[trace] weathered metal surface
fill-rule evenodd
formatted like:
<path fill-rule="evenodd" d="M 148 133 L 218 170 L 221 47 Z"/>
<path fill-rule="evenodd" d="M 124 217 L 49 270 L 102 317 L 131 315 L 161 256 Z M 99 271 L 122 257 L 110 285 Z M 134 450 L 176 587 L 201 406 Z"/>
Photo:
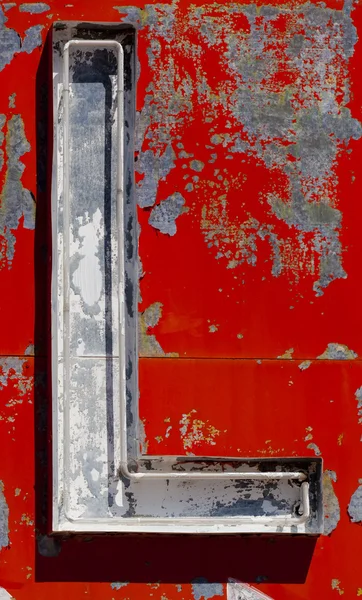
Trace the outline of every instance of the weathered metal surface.
<path fill-rule="evenodd" d="M 362 595 L 359 551 L 361 543 L 360 392 L 361 385 L 360 234 L 361 85 L 359 75 L 362 10 L 358 3 L 329 0 L 324 4 L 297 2 L 216 3 L 179 1 L 172 3 L 127 6 L 80 1 L 73 5 L 52 0 L 49 4 L 3 3 L 0 15 L 0 116 L 1 264 L 1 398 L 0 597 L 20 599 L 70 598 L 227 598 L 230 577 L 240 582 L 239 596 L 253 593 L 245 582 L 272 599 L 354 597 Z M 141 292 L 144 329 L 143 357 L 140 361 L 140 409 L 147 452 L 209 453 L 236 450 L 256 456 L 321 455 L 324 459 L 326 534 L 315 543 L 289 539 L 188 540 L 102 538 L 53 541 L 47 534 L 47 408 L 50 399 L 43 382 L 48 366 L 47 295 L 44 290 L 47 273 L 47 202 L 44 175 L 50 164 L 46 148 L 46 87 L 50 88 L 44 44 L 50 25 L 59 20 L 129 23 L 137 28 L 138 79 L 137 84 L 136 169 L 140 228 Z M 161 304 L 156 317 L 145 311 Z"/>
<path fill-rule="evenodd" d="M 124 235 L 123 204 L 132 203 L 132 196 L 123 192 L 123 156 L 130 157 L 134 132 L 130 125 L 134 96 L 134 63 L 126 55 L 134 56 L 135 38 L 131 31 L 73 23 L 59 23 L 53 29 L 53 112 L 54 142 L 52 188 L 52 327 L 53 467 L 53 530 L 65 532 L 84 531 L 186 533 L 283 533 L 317 534 L 322 532 L 321 460 L 290 461 L 286 458 L 276 463 L 263 458 L 253 462 L 224 451 L 187 462 L 164 453 L 156 458 L 140 454 L 144 434 L 141 424 L 137 389 L 126 383 L 127 371 L 139 369 L 133 351 L 137 322 L 129 303 L 137 300 L 137 272 L 130 279 L 133 288 L 123 289 L 125 264 L 129 274 L 133 265 L 128 256 L 129 241 L 137 246 L 137 236 L 134 230 Z M 171 236 L 176 234 L 175 220 L 182 212 L 184 198 L 177 192 L 152 209 L 149 221 L 150 225 Z M 156 302 L 141 314 L 138 323 L 139 356 L 148 356 L 159 343 L 147 331 L 161 319 L 162 305 Z M 203 422 L 193 419 L 190 434 L 202 439 Z M 193 170 L 202 171 L 201 161 L 190 161 Z M 183 429 L 188 430 L 189 415 L 184 415 Z M 219 432 L 214 428 L 209 428 L 211 439 Z M 125 343 L 134 335 L 130 347 Z M 165 356 L 159 346 L 157 355 Z M 191 454 L 185 443 L 184 453 Z"/>

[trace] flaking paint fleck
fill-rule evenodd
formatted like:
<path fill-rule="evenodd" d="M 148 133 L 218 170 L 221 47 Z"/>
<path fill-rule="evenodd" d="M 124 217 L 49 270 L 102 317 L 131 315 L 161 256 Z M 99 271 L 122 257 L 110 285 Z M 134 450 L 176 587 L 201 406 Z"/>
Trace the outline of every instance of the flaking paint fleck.
<path fill-rule="evenodd" d="M 294 348 L 289 348 L 291 349 L 286 350 L 283 354 L 277 357 L 279 359 L 291 359 L 293 358 Z"/>
<path fill-rule="evenodd" d="M 323 535 L 330 535 L 336 528 L 340 520 L 340 508 L 338 498 L 335 493 L 333 485 L 333 482 L 336 482 L 337 477 L 335 472 L 327 470 L 323 474 L 323 494 L 324 516 L 324 528 Z"/>
<path fill-rule="evenodd" d="M 305 360 L 307 361 L 304 361 L 298 365 L 299 369 L 303 371 L 309 368 L 312 363 L 310 360 Z"/>
<path fill-rule="evenodd" d="M 20 521 L 20 523 L 25 525 L 31 527 L 34 525 L 34 521 L 32 517 L 31 516 L 24 513 L 25 514 L 22 514 Z"/>
<path fill-rule="evenodd" d="M 190 163 L 190 167 L 193 171 L 200 172 L 204 169 L 205 166 L 203 162 L 199 160 L 192 160 Z"/>
<path fill-rule="evenodd" d="M 318 446 L 314 443 L 311 443 L 307 445 L 307 448 L 313 450 L 316 456 L 321 456 L 321 452 Z"/>
<path fill-rule="evenodd" d="M 138 428 L 138 436 L 139 446 L 141 454 L 146 455 L 148 452 L 148 446 L 149 444 L 147 440 L 146 433 L 145 425 L 145 421 L 141 419 L 139 419 Z"/>
<path fill-rule="evenodd" d="M 180 425 L 180 432 L 183 446 L 186 453 L 191 452 L 196 447 L 205 444 L 212 445 L 216 445 L 215 438 L 219 436 L 221 432 L 207 421 L 205 421 L 193 417 L 198 412 L 194 409 L 188 413 L 183 415 L 179 423 Z"/>
<path fill-rule="evenodd" d="M 16 53 L 21 52 L 31 53 L 35 48 L 42 45 L 41 32 L 44 26 L 38 25 L 32 26 L 26 30 L 24 39 L 22 40 L 19 34 L 13 28 L 9 28 L 5 25 L 7 18 L 0 6 L 0 72 L 6 65 L 10 64 Z"/>
<path fill-rule="evenodd" d="M 362 484 L 360 484 L 352 496 L 348 508 L 348 513 L 350 518 L 353 523 L 362 523 Z"/>
<path fill-rule="evenodd" d="M 0 195 L 0 234 L 6 239 L 6 253 L 2 260 L 6 259 L 11 264 L 14 255 L 15 247 L 15 237 L 14 232 L 18 227 L 20 219 L 23 218 L 23 224 L 26 229 L 33 229 L 35 225 L 35 203 L 31 192 L 23 187 L 21 180 L 25 166 L 20 160 L 23 155 L 30 151 L 30 145 L 25 136 L 24 126 L 23 121 L 20 115 L 14 115 L 7 121 L 6 140 L 6 151 L 5 180 Z"/>
<path fill-rule="evenodd" d="M 316 358 L 323 360 L 353 360 L 359 356 L 352 350 L 345 345 L 343 344 L 334 343 L 329 343 L 325 351 L 320 355 Z"/>
<path fill-rule="evenodd" d="M 342 595 L 344 594 L 344 590 L 341 586 L 341 581 L 337 579 L 332 579 L 331 584 L 332 589 L 337 591 L 340 594 L 338 595 Z"/>
<path fill-rule="evenodd" d="M 6 27 L 5 22 L 6 24 L 7 19 L 4 14 L 0 6 L 0 71 L 8 64 L 10 63 L 14 56 L 16 52 L 19 52 L 21 48 L 21 39 L 18 33 L 13 29 Z"/>
<path fill-rule="evenodd" d="M 29 377 L 26 371 L 26 360 L 16 357 L 0 358 L 0 391 L 5 387 L 11 384 L 15 384 L 18 392 L 17 398 L 11 398 L 5 406 L 6 409 L 22 402 L 24 397 L 33 390 L 33 379 Z"/>
<path fill-rule="evenodd" d="M 44 3 L 24 3 L 19 6 L 19 8 L 20 12 L 24 12 L 32 14 L 40 14 L 46 12 L 50 10 L 50 6 L 48 4 Z"/>
<path fill-rule="evenodd" d="M 138 340 L 139 356 L 169 356 L 177 357 L 178 353 L 165 353 L 157 340 L 155 335 L 148 331 L 157 325 L 162 316 L 162 303 L 156 302 L 139 314 L 138 325 Z"/>
<path fill-rule="evenodd" d="M 44 28 L 42 25 L 36 25 L 29 28 L 25 31 L 25 37 L 22 43 L 22 51 L 29 54 L 38 47 L 42 46 L 42 38 L 41 33 Z"/>
<path fill-rule="evenodd" d="M 182 195 L 176 192 L 153 208 L 149 218 L 149 224 L 156 229 L 158 229 L 161 233 L 173 236 L 175 235 L 177 230 L 176 225 L 176 219 L 182 214 L 185 201 Z"/>
<path fill-rule="evenodd" d="M 3 143 L 4 139 L 4 136 L 3 129 L 6 122 L 6 117 L 4 114 L 0 114 L 0 171 L 2 170 L 4 163 L 4 152 L 2 148 L 1 147 Z"/>
<path fill-rule="evenodd" d="M 355 393 L 355 397 L 357 401 L 357 409 L 358 421 L 361 425 L 362 421 L 362 385 L 361 387 L 357 389 Z"/>
<path fill-rule="evenodd" d="M 160 150 L 156 149 L 155 151 L 149 150 L 145 150 L 140 156 L 139 160 L 136 164 L 136 171 L 143 175 L 143 179 L 137 184 L 137 200 L 140 207 L 144 208 L 153 206 L 155 204 L 160 180 L 165 179 L 170 172 L 175 166 L 174 161 L 176 157 L 170 144 L 168 144 L 164 149 Z M 143 118 L 140 115 L 139 119 Z"/>
<path fill-rule="evenodd" d="M 9 96 L 9 108 L 15 108 L 16 102 L 16 93 L 14 93 Z"/>
<path fill-rule="evenodd" d="M 138 29 L 143 25 L 143 17 L 142 19 L 143 12 L 141 9 L 134 6 L 114 6 L 113 8 L 121 14 L 121 20 L 129 24 Z"/>
<path fill-rule="evenodd" d="M 9 509 L 5 498 L 4 491 L 4 485 L 0 480 L 0 549 L 8 546 L 9 542 Z"/>

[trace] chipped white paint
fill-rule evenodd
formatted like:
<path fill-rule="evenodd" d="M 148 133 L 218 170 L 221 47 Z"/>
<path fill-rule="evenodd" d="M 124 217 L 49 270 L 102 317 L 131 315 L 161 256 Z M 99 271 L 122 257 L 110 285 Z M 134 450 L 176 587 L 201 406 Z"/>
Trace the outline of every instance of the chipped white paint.
<path fill-rule="evenodd" d="M 79 249 L 79 253 L 81 257 L 78 268 L 73 272 L 73 283 L 80 291 L 81 298 L 88 306 L 92 306 L 98 302 L 100 298 L 102 289 L 102 273 L 98 256 L 100 242 L 104 238 L 101 234 L 101 224 L 102 216 L 98 207 L 91 219 L 86 214 L 86 218 L 90 220 L 79 228 L 79 236 L 82 241 Z"/>
<path fill-rule="evenodd" d="M 272 600 L 272 598 L 263 593 L 259 590 L 252 586 L 248 584 L 239 582 L 230 578 L 227 584 L 227 600 Z"/>

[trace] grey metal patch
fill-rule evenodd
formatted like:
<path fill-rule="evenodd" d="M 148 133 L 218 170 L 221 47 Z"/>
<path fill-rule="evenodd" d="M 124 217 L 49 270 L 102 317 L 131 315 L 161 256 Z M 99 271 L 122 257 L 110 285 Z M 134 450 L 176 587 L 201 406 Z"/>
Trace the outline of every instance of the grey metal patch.
<path fill-rule="evenodd" d="M 0 6 L 0 71 L 8 64 L 10 63 L 13 58 L 15 53 L 20 51 L 21 47 L 21 39 L 18 33 L 14 29 L 8 28 L 4 25 L 7 20 Z"/>
<path fill-rule="evenodd" d="M 168 145 L 163 152 L 147 150 L 141 154 L 136 167 L 137 172 L 145 176 L 138 185 L 138 204 L 143 208 L 152 206 L 156 203 L 157 192 L 160 180 L 166 177 L 174 166 L 174 162 L 176 157 L 172 149 L 172 145 Z"/>
<path fill-rule="evenodd" d="M 3 491 L 3 485 L 0 480 L 0 550 L 4 547 L 8 546 L 9 542 L 9 525 L 8 527 L 9 511 L 8 507 Z"/>
<path fill-rule="evenodd" d="M 314 443 L 311 443 L 307 445 L 307 448 L 310 449 L 314 451 L 316 456 L 321 456 L 321 452 L 318 446 Z"/>
<path fill-rule="evenodd" d="M 139 355 L 144 357 L 146 356 L 150 357 L 165 356 L 177 357 L 178 353 L 170 353 L 166 354 L 157 340 L 155 334 L 149 333 L 149 329 L 155 327 L 161 318 L 163 305 L 159 302 L 155 302 L 146 309 L 146 310 L 139 314 L 138 329 L 138 339 Z"/>
<path fill-rule="evenodd" d="M 6 115 L 2 114 L 0 114 L 0 147 L 3 143 L 4 139 L 4 135 L 3 131 L 2 131 L 6 121 Z M 4 161 L 4 154 L 2 149 L 0 148 L 0 172 L 1 171 L 3 167 Z"/>
<path fill-rule="evenodd" d="M 6 27 L 5 23 L 8 20 L 0 6 L 0 71 L 11 62 L 17 52 L 25 52 L 29 54 L 37 47 L 42 46 L 41 32 L 44 26 L 38 25 L 32 26 L 25 31 L 25 37 L 22 41 L 19 34 L 13 29 Z M 24 6 L 41 6 L 39 5 L 21 5 Z"/>
<path fill-rule="evenodd" d="M 0 391 L 9 385 L 9 382 L 16 383 L 17 392 L 17 396 L 11 398 L 5 406 L 7 407 L 22 403 L 25 396 L 33 390 L 33 378 L 28 375 L 27 371 L 24 367 L 25 359 L 18 357 L 2 357 L 0 360 Z"/>
<path fill-rule="evenodd" d="M 335 472 L 327 470 L 323 474 L 323 492 L 324 514 L 324 526 L 323 535 L 330 535 L 336 528 L 340 519 L 340 508 L 338 498 L 335 493 L 333 486 L 333 482 L 335 482 L 337 478 Z"/>
<path fill-rule="evenodd" d="M 352 360 L 357 358 L 358 356 L 353 350 L 349 349 L 346 345 L 342 344 L 334 343 L 329 343 L 325 351 L 320 355 L 316 358 L 323 360 Z"/>
<path fill-rule="evenodd" d="M 24 12 L 32 14 L 40 14 L 46 12 L 50 10 L 50 6 L 49 5 L 45 3 L 40 2 L 38 3 L 25 3 L 21 4 L 19 8 L 20 12 Z"/>
<path fill-rule="evenodd" d="M 23 121 L 20 115 L 13 115 L 7 123 L 6 140 L 6 154 L 7 158 L 5 179 L 2 190 L 0 194 L 0 234 L 4 236 L 7 241 L 6 257 L 10 263 L 13 259 L 15 247 L 15 235 L 11 232 L 18 228 L 19 220 L 24 217 L 24 227 L 27 229 L 34 229 L 35 223 L 35 204 L 31 192 L 23 187 L 21 180 L 25 166 L 20 160 L 23 155 L 30 151 L 30 145 L 25 136 L 24 126 Z"/>
<path fill-rule="evenodd" d="M 176 219 L 182 214 L 185 201 L 182 195 L 178 193 L 174 193 L 161 203 L 154 207 L 149 218 L 149 224 L 163 233 L 172 236 L 176 234 Z"/>
<path fill-rule="evenodd" d="M 224 594 L 223 585 L 219 583 L 210 583 L 204 578 L 200 577 L 193 580 L 192 583 L 192 593 L 195 600 L 208 600 L 217 596 L 223 596 Z"/>
<path fill-rule="evenodd" d="M 42 46 L 42 42 L 41 31 L 45 28 L 41 25 L 36 25 L 29 28 L 25 31 L 26 36 L 22 44 L 22 51 L 29 54 L 36 48 Z"/>
<path fill-rule="evenodd" d="M 353 494 L 351 498 L 350 503 L 348 507 L 348 513 L 350 518 L 353 523 L 358 523 L 362 522 L 362 480 L 360 480 L 360 485 Z"/>
<path fill-rule="evenodd" d="M 303 371 L 308 369 L 311 365 L 313 363 L 309 360 L 305 360 L 298 365 L 299 369 Z"/>
<path fill-rule="evenodd" d="M 357 402 L 357 406 L 358 422 L 361 423 L 362 423 L 362 386 L 356 390 L 355 395 Z"/>
<path fill-rule="evenodd" d="M 16 104 L 16 94 L 15 92 L 9 96 L 9 105 L 8 103 L 9 108 L 15 108 Z M 5 115 L 4 116 L 5 118 Z"/>
<path fill-rule="evenodd" d="M 147 24 L 150 28 L 152 32 L 161 28 L 167 41 L 171 41 L 175 32 L 174 29 L 174 5 L 160 4 L 152 5 L 148 3 L 146 11 L 142 10 L 133 6 L 114 6 L 114 9 L 124 15 L 124 21 L 138 27 Z"/>

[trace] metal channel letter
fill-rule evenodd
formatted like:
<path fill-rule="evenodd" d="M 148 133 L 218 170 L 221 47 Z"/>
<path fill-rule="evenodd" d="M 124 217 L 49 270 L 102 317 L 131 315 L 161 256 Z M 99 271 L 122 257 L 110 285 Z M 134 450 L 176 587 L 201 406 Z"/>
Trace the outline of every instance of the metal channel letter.
<path fill-rule="evenodd" d="M 130 456 L 128 443 L 130 436 L 127 407 L 125 362 L 126 346 L 124 223 L 125 105 L 124 73 L 125 59 L 121 33 L 113 34 L 116 39 L 99 39 L 90 32 L 90 39 L 69 39 L 74 33 L 74 23 L 66 28 L 60 28 L 54 39 L 54 72 L 55 140 L 57 148 L 53 181 L 53 235 L 55 240 L 53 286 L 53 348 L 54 362 L 53 389 L 55 397 L 54 529 L 58 531 L 125 531 L 217 533 L 270 532 L 318 533 L 320 517 L 316 501 L 319 467 L 296 460 L 261 468 L 258 462 L 238 458 L 196 457 L 187 465 L 175 457 L 156 457 Z M 268 512 L 263 507 L 263 489 L 276 490 L 275 508 Z M 135 393 L 133 415 L 137 419 L 138 407 Z M 146 458 L 153 464 L 151 468 L 141 468 Z"/>

